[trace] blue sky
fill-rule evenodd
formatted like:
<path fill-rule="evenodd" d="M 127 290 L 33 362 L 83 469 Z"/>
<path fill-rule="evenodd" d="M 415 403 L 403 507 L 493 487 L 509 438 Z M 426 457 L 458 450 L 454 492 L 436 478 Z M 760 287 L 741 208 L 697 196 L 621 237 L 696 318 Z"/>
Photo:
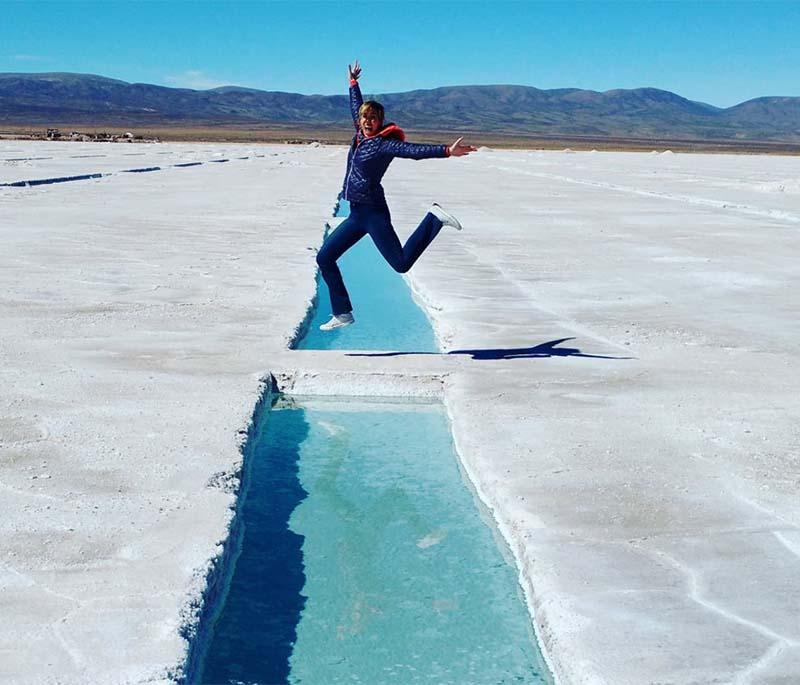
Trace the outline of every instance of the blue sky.
<path fill-rule="evenodd" d="M 800 0 L 747 2 L 649 2 L 411 2 L 374 0 L 370 2 L 240 2 L 166 1 L 106 2 L 0 0 L 0 72 L 67 71 L 98 74 L 133 82 L 199 88 L 228 84 L 304 93 L 334 94 L 346 89 L 346 64 L 356 58 L 362 61 L 364 89 L 374 94 L 450 85 L 506 83 L 548 88 L 574 87 L 598 90 L 652 86 L 719 106 L 729 106 L 760 95 L 800 95 Z"/>

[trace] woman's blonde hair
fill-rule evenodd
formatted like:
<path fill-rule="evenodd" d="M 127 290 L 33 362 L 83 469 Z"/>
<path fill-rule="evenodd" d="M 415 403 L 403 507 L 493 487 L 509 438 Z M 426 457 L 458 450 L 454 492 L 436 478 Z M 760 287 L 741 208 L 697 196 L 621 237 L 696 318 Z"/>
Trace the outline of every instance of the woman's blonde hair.
<path fill-rule="evenodd" d="M 373 111 L 378 118 L 383 121 L 385 117 L 384 107 L 379 102 L 372 100 L 368 100 L 361 105 L 358 111 L 359 117 L 363 116 L 367 111 Z"/>

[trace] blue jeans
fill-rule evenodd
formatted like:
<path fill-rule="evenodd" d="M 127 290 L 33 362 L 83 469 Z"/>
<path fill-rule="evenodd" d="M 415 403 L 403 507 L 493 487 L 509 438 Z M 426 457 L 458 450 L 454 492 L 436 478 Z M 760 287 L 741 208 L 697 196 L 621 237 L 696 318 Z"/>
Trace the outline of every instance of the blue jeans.
<path fill-rule="evenodd" d="M 432 214 L 428 213 L 414 232 L 402 247 L 393 227 L 388 207 L 351 203 L 350 214 L 327 238 L 317 255 L 317 263 L 329 290 L 333 315 L 337 315 L 352 311 L 352 306 L 339 269 L 336 263 L 339 258 L 368 233 L 383 257 L 396 272 L 403 273 L 408 271 L 441 230 L 442 222 Z"/>

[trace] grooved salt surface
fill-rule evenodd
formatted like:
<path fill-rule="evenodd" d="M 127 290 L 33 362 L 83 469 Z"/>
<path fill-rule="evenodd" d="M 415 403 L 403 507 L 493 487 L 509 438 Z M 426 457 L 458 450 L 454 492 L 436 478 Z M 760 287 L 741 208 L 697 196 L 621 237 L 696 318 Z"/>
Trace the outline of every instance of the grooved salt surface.
<path fill-rule="evenodd" d="M 125 171 L 164 170 L 174 167 L 220 161 L 234 155 L 221 147 L 194 143 L 152 144 L 120 144 L 80 142 L 43 142 L 35 144 L 5 141 L 0 141 L 0 184 L 63 178 L 92 174 L 117 174 Z M 236 156 L 255 160 L 258 156 L 271 154 L 275 149 L 264 146 L 236 146 Z"/>
<path fill-rule="evenodd" d="M 284 349 L 314 292 L 314 249 L 342 178 L 345 148 L 274 147 L 264 159 L 236 161 L 245 148 L 206 146 L 231 162 L 29 189 L 0 188 L 0 326 L 0 533 L 4 544 L 0 561 L 0 678 L 10 682 L 138 682 L 158 679 L 183 660 L 185 644 L 177 632 L 229 522 L 232 495 L 216 486 L 239 463 L 239 430 L 246 428 L 265 371 L 293 371 L 306 389 L 336 377 L 357 387 L 408 386 L 400 377 L 441 378 L 458 453 L 518 557 L 547 657 L 561 683 L 792 683 L 799 680 L 800 555 L 798 359 L 797 271 L 800 159 L 782 157 L 483 151 L 465 159 L 394 162 L 385 181 L 396 226 L 413 227 L 433 199 L 458 215 L 466 230 L 442 234 L 409 274 L 450 355 L 291 352 Z M 38 157 L 37 145 L 1 143 L 8 157 Z"/>

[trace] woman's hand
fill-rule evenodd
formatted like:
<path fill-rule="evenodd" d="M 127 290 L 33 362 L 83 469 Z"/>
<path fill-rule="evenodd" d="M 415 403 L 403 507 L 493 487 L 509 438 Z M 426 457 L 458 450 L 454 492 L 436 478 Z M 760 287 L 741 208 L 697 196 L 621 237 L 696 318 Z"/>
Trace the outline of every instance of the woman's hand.
<path fill-rule="evenodd" d="M 463 137 L 459 137 L 449 148 L 449 155 L 456 157 L 464 156 L 472 152 L 478 151 L 476 150 L 478 149 L 470 145 L 462 145 Z"/>
<path fill-rule="evenodd" d="M 348 65 L 349 78 L 356 81 L 360 78 L 361 68 L 358 61 L 359 60 L 355 60 L 354 65 Z"/>

